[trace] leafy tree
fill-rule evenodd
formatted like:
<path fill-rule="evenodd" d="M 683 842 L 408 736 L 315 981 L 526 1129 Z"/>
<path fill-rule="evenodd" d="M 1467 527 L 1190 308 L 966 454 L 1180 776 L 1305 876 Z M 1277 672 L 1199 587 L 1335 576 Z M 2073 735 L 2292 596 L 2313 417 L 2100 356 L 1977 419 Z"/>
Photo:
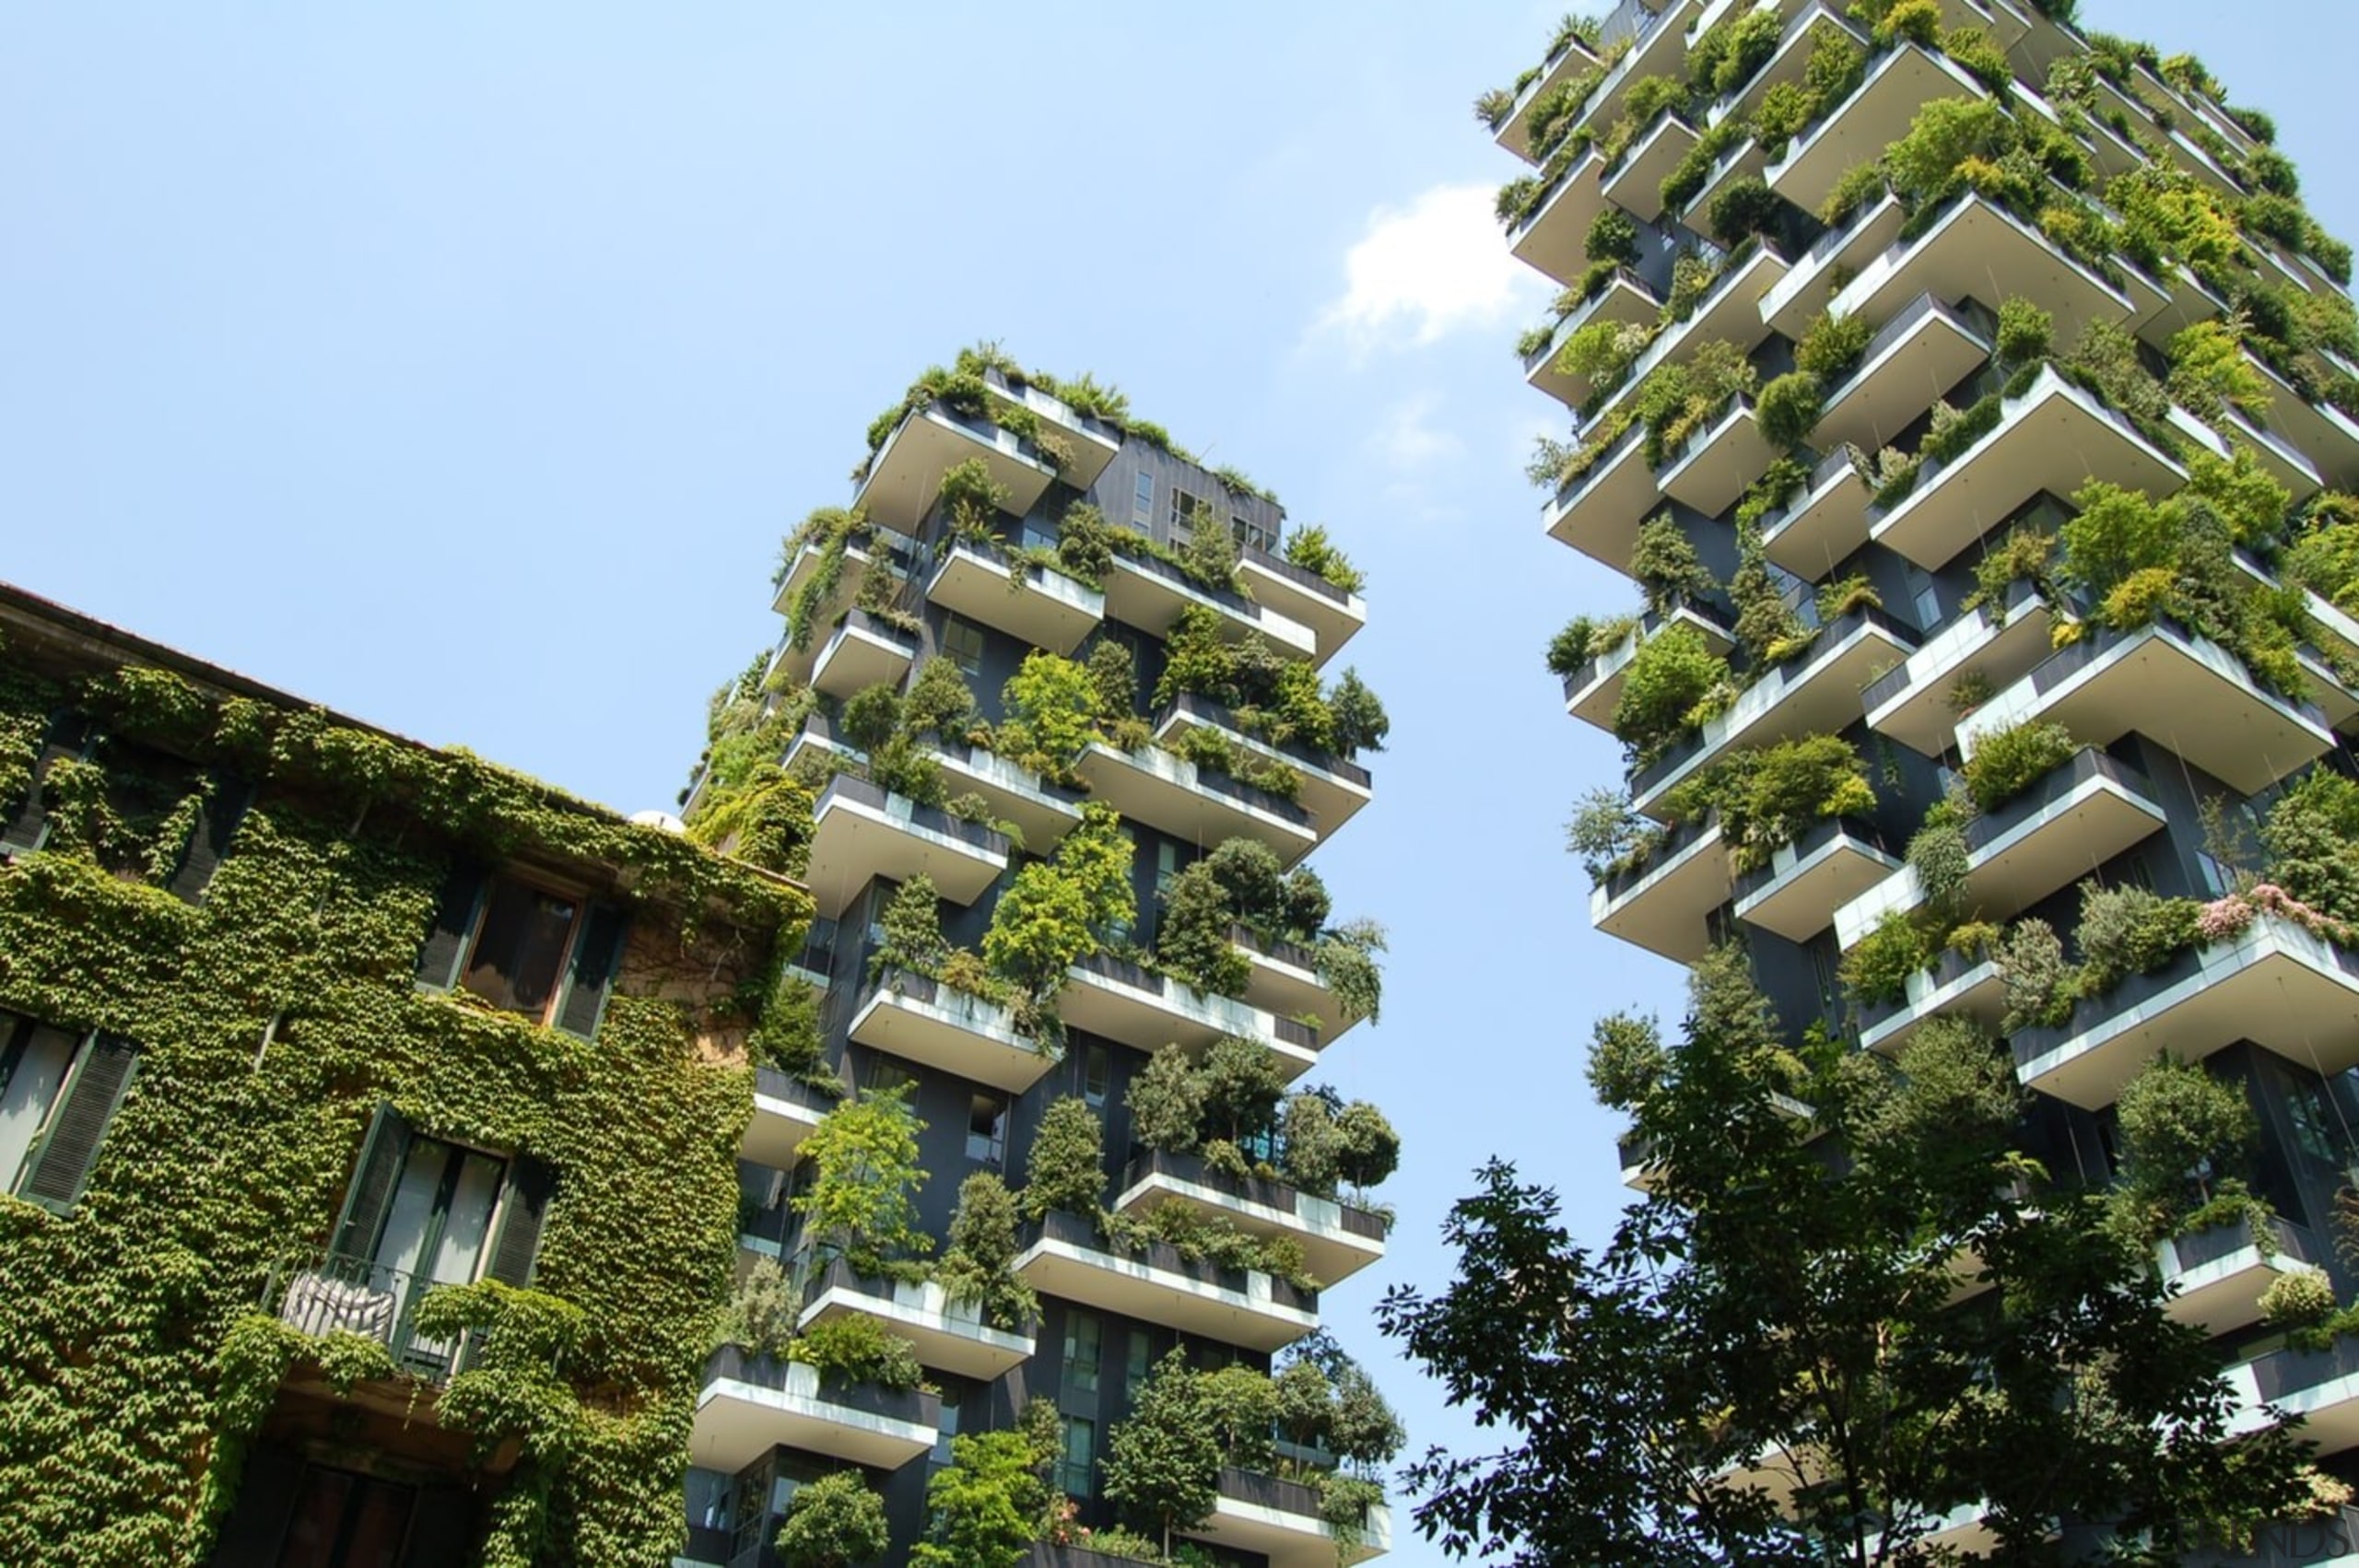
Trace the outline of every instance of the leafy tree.
<path fill-rule="evenodd" d="M 1210 1515 L 1217 1500 L 1222 1452 L 1198 1376 L 1189 1365 L 1184 1349 L 1175 1349 L 1154 1365 L 1130 1416 L 1111 1428 L 1103 1466 L 1105 1495 L 1134 1527 L 1158 1533 L 1163 1551 L 1169 1554 L 1173 1530 L 1194 1527 Z"/>
<path fill-rule="evenodd" d="M 1107 638 L 1091 649 L 1086 667 L 1096 694 L 1097 711 L 1102 718 L 1116 719 L 1134 713 L 1137 704 L 1137 681 L 1134 660 L 1130 649 L 1120 641 Z"/>
<path fill-rule="evenodd" d="M 1188 572 L 1200 583 L 1209 588 L 1232 590 L 1236 587 L 1240 556 L 1238 542 L 1226 520 L 1209 508 L 1197 513 L 1182 556 Z"/>
<path fill-rule="evenodd" d="M 1030 1150 L 1020 1205 L 1027 1218 L 1039 1220 L 1054 1211 L 1092 1217 L 1099 1211 L 1106 1183 L 1102 1130 L 1094 1112 L 1082 1098 L 1067 1095 L 1051 1103 L 1044 1113 Z"/>
<path fill-rule="evenodd" d="M 2345 921 L 2359 920 L 2359 784 L 2326 768 L 2315 768 L 2282 794 L 2260 828 L 2269 878 L 2296 899 Z"/>
<path fill-rule="evenodd" d="M 1284 1106 L 1284 1137 L 1281 1173 L 1287 1183 L 1302 1191 L 1323 1196 L 1333 1194 L 1344 1155 L 1335 1108 L 1326 1096 L 1312 1092 L 1288 1094 Z"/>
<path fill-rule="evenodd" d="M 1707 219 L 1715 238 L 1725 247 L 1732 247 L 1755 234 L 1774 234 L 1781 225 L 1784 203 L 1757 178 L 1743 178 L 1732 181 L 1713 198 Z"/>
<path fill-rule="evenodd" d="M 982 955 L 992 970 L 1041 994 L 1061 986 L 1069 966 L 1099 949 L 1101 930 L 1131 922 L 1136 912 L 1130 871 L 1133 851 L 1112 809 L 1094 801 L 1082 805 L 1083 823 L 1059 844 L 1053 860 L 1025 864 L 1001 897 L 982 942 Z"/>
<path fill-rule="evenodd" d="M 1204 1109 L 1203 1086 L 1199 1073 L 1184 1053 L 1175 1048 L 1154 1053 L 1144 1071 L 1133 1079 L 1126 1098 L 1133 1137 L 1148 1148 L 1171 1153 L 1184 1153 L 1193 1149 L 1200 1139 Z"/>
<path fill-rule="evenodd" d="M 1074 781 L 1073 762 L 1091 737 L 1100 712 L 1097 686 L 1086 668 L 1074 661 L 1040 649 L 1028 653 L 1017 672 L 1003 685 L 1002 699 L 1005 716 L 999 726 L 995 749 L 1016 764 L 1061 783 Z"/>
<path fill-rule="evenodd" d="M 1400 1138 L 1381 1111 L 1369 1101 L 1356 1101 L 1344 1107 L 1335 1121 L 1338 1145 L 1338 1175 L 1362 1192 L 1383 1182 L 1398 1168 Z"/>
<path fill-rule="evenodd" d="M 850 1568 L 882 1557 L 890 1541 L 883 1501 L 854 1470 L 842 1470 L 800 1487 L 794 1492 L 776 1543 L 784 1568 Z"/>
<path fill-rule="evenodd" d="M 1365 575 L 1333 542 L 1323 524 L 1299 529 L 1288 536 L 1284 548 L 1284 557 L 1291 564 L 1303 568 L 1348 593 L 1357 593 L 1365 587 Z"/>
<path fill-rule="evenodd" d="M 930 1521 L 925 1538 L 914 1548 L 912 1568 L 1016 1568 L 1027 1562 L 1049 1501 L 1048 1489 L 1035 1468 L 1035 1455 L 1024 1433 L 1016 1431 L 998 1431 L 977 1435 L 958 1434 L 952 1439 L 953 1462 L 930 1479 L 926 1492 Z"/>
<path fill-rule="evenodd" d="M 846 1258 L 857 1273 L 872 1275 L 884 1271 L 890 1258 L 921 1256 L 932 1248 L 932 1239 L 919 1228 L 914 1195 L 928 1176 L 918 1165 L 918 1135 L 925 1129 L 907 1106 L 909 1085 L 899 1085 L 843 1103 L 824 1117 L 801 1147 L 815 1174 L 810 1187 L 792 1200 L 811 1235 L 825 1248 Z"/>
<path fill-rule="evenodd" d="M 1285 875 L 1276 852 L 1256 839 L 1231 838 L 1217 846 L 1202 862 L 1226 893 L 1231 909 L 1246 923 L 1271 926 L 1282 924 Z"/>
<path fill-rule="evenodd" d="M 1332 900 L 1321 875 L 1309 865 L 1300 865 L 1286 874 L 1282 886 L 1276 923 L 1279 933 L 1296 942 L 1308 942 L 1324 927 L 1332 912 Z"/>
<path fill-rule="evenodd" d="M 2121 1141 L 2120 1183 L 2114 1195 L 2133 1235 L 2147 1243 L 2176 1231 L 2221 1196 L 2240 1197 L 2246 1192 L 2243 1178 L 2258 1132 L 2258 1121 L 2248 1098 L 2236 1086 L 2212 1077 L 2201 1065 L 2159 1057 L 2147 1064 L 2122 1090 L 2116 1106 Z"/>
<path fill-rule="evenodd" d="M 1381 752 L 1390 729 L 1390 720 L 1377 694 L 1362 681 L 1355 668 L 1346 668 L 1325 700 L 1332 712 L 1333 746 L 1346 759 L 1364 752 Z"/>
<path fill-rule="evenodd" d="M 1012 1329 L 1038 1315 L 1038 1294 L 1015 1270 L 1018 1211 L 1015 1199 L 996 1172 L 983 1171 L 968 1176 L 960 1187 L 958 1201 L 947 1229 L 947 1246 L 935 1273 L 952 1302 L 978 1304 L 985 1321 L 994 1327 Z"/>
<path fill-rule="evenodd" d="M 1836 1047 L 1788 1044 L 1734 948 L 1719 948 L 1697 964 L 1684 1039 L 1633 1111 L 1658 1179 L 1600 1250 L 1574 1245 L 1552 1193 L 1494 1160 L 1444 1226 L 1460 1257 L 1458 1278 L 1438 1294 L 1396 1287 L 1379 1311 L 1384 1330 L 1508 1441 L 1489 1455 L 1429 1454 L 1409 1466 L 1419 1527 L 1453 1555 L 1520 1565 L 1565 1562 L 1892 1564 L 1925 1562 L 1924 1539 L 1952 1508 L 1982 1501 L 2002 1561 L 2046 1562 L 2059 1515 L 2111 1525 L 2129 1562 L 2177 1562 L 2177 1551 L 2140 1541 L 2231 1538 L 2307 1506 L 2301 1450 L 2281 1431 L 2231 1438 L 2237 1404 L 2201 1329 L 2170 1320 L 2147 1255 L 2117 1234 L 2101 1198 L 2040 1183 L 2037 1167 L 2015 1153 L 1996 1092 L 2013 1068 L 1986 1039 L 1911 1078 Z M 1968 1312 L 1950 1309 L 1962 1259 L 1990 1287 Z M 1828 1158 L 1819 1141 L 1839 1141 L 1848 1158 Z"/>
<path fill-rule="evenodd" d="M 1406 1433 L 1398 1416 L 1375 1382 L 1357 1363 L 1347 1359 L 1333 1375 L 1334 1402 L 1328 1422 L 1327 1440 L 1332 1450 L 1346 1463 L 1370 1469 L 1391 1463 L 1406 1441 Z"/>
<path fill-rule="evenodd" d="M 1585 239 L 1585 257 L 1590 263 L 1635 264 L 1639 257 L 1637 228 L 1632 218 L 1619 207 L 1608 205 L 1593 220 Z"/>
<path fill-rule="evenodd" d="M 1684 623 L 1672 623 L 1641 644 L 1625 670 L 1624 687 L 1612 716 L 1612 729 L 1640 765 L 1652 761 L 1718 710 L 1731 689 L 1728 661 L 1712 651 L 1699 632 Z"/>
<path fill-rule="evenodd" d="M 1167 972 L 1203 990 L 1228 997 L 1242 996 L 1251 977 L 1250 961 L 1230 938 L 1230 926 L 1236 918 L 1225 891 L 1207 861 L 1199 860 L 1181 870 L 1162 891 L 1164 909 L 1156 930 L 1156 954 Z"/>
<path fill-rule="evenodd" d="M 920 873 L 899 886 L 880 918 L 882 940 L 870 960 L 871 976 L 880 976 L 896 967 L 928 976 L 938 972 L 948 950 L 941 930 L 938 892 L 929 876 Z"/>
<path fill-rule="evenodd" d="M 948 739 L 961 738 L 978 713 L 976 697 L 955 660 L 938 656 L 925 661 L 903 700 L 901 719 L 912 733 L 934 733 Z"/>
<path fill-rule="evenodd" d="M 1239 1144 L 1273 1129 L 1277 1108 L 1285 1086 L 1275 1052 L 1257 1040 L 1230 1035 L 1215 1042 L 1206 1053 L 1199 1071 L 1203 1088 L 1205 1128 L 1228 1141 Z"/>
<path fill-rule="evenodd" d="M 901 724 L 902 708 L 900 696 L 890 685 L 880 684 L 865 687 L 847 701 L 842 710 L 841 728 L 847 742 L 863 751 L 873 751 L 888 742 Z"/>
<path fill-rule="evenodd" d="M 1703 564 L 1691 539 L 1668 511 L 1659 513 L 1641 525 L 1633 551 L 1631 573 L 1642 589 L 1649 610 L 1661 614 L 1682 603 L 1707 596 L 1718 586 L 1715 578 Z"/>

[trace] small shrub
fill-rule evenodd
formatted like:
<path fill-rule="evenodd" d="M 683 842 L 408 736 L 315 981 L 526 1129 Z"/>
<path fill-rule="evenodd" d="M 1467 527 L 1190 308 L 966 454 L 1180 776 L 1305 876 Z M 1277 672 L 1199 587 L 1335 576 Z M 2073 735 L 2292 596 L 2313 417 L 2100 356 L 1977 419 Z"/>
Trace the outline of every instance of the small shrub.
<path fill-rule="evenodd" d="M 1999 309 L 1995 344 L 1997 357 L 2003 366 L 2018 367 L 2047 359 L 2052 344 L 2052 316 L 2027 298 L 2017 296 L 2003 299 Z"/>
<path fill-rule="evenodd" d="M 2000 1032 L 2011 1036 L 2028 1027 L 2056 1027 L 2065 1022 L 2079 993 L 2077 976 L 2065 962 L 2060 939 L 2047 922 L 2033 917 L 2015 923 L 1991 954 L 2004 988 L 2005 1006 Z"/>
<path fill-rule="evenodd" d="M 1781 226 L 1785 204 L 1756 176 L 1733 181 L 1713 198 L 1707 221 L 1714 236 L 1724 246 L 1732 248 L 1753 235 L 1774 235 Z"/>
<path fill-rule="evenodd" d="M 1799 370 L 1774 379 L 1762 388 L 1755 401 L 1755 415 L 1761 434 L 1773 449 L 1788 450 L 1803 442 L 1818 423 L 1823 412 L 1823 389 L 1817 376 Z"/>
<path fill-rule="evenodd" d="M 1873 332 L 1865 316 L 1857 312 L 1840 315 L 1824 310 L 1811 323 L 1795 351 L 1796 367 L 1832 386 L 1859 361 Z"/>
<path fill-rule="evenodd" d="M 1839 972 L 1842 983 L 1858 1002 L 1872 1004 L 1896 1004 L 1906 1000 L 1907 980 L 1927 966 L 1932 957 L 1923 931 L 1907 913 L 1891 910 L 1843 956 Z"/>
<path fill-rule="evenodd" d="M 2332 1286 L 2324 1270 L 2312 1267 L 2302 1267 L 2279 1274 L 2262 1293 L 2258 1303 L 2264 1322 L 2275 1329 L 2294 1329 L 2316 1327 L 2325 1321 L 2337 1308 Z"/>
<path fill-rule="evenodd" d="M 2078 933 L 2084 993 L 2099 995 L 2124 978 L 2158 969 L 2178 953 L 2198 944 L 2200 905 L 2192 899 L 2165 897 L 2131 883 L 2103 888 L 2093 882 L 2083 884 L 2081 919 Z"/>
<path fill-rule="evenodd" d="M 1987 813 L 2004 804 L 2073 755 L 2080 748 L 2065 727 L 2049 721 L 2031 721 L 1983 733 L 1977 742 L 1974 754 L 1965 764 L 1961 773 L 1968 792 L 1978 809 Z"/>

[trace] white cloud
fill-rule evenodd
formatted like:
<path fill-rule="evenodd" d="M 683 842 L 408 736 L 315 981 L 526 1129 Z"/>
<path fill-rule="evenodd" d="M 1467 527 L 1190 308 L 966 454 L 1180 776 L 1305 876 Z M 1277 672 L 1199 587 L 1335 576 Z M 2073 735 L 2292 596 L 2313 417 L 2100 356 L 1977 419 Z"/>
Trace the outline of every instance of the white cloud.
<path fill-rule="evenodd" d="M 1416 393 L 1392 405 L 1367 439 L 1370 450 L 1384 464 L 1402 473 L 1421 472 L 1462 453 L 1465 445 L 1457 434 L 1435 426 L 1432 417 L 1439 403 L 1436 393 Z"/>
<path fill-rule="evenodd" d="M 1545 292 L 1540 279 L 1510 256 L 1493 216 L 1494 192 L 1482 184 L 1435 186 L 1417 195 L 1404 210 L 1380 206 L 1370 216 L 1366 232 L 1345 255 L 1346 289 L 1320 317 L 1319 327 L 1345 333 L 1357 349 L 1431 344 L 1459 328 L 1497 325 Z"/>

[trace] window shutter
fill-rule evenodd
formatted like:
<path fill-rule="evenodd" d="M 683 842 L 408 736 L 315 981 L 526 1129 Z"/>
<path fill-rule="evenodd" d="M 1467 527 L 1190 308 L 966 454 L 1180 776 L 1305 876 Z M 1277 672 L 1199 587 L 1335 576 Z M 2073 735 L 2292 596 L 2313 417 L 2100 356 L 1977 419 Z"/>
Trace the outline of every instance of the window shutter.
<path fill-rule="evenodd" d="M 589 909 L 574 950 L 569 975 L 556 1014 L 556 1027 L 585 1038 L 593 1037 L 619 961 L 628 917 L 614 907 L 593 903 Z"/>
<path fill-rule="evenodd" d="M 417 969 L 417 983 L 432 989 L 447 989 L 455 984 L 486 880 L 482 869 L 462 860 L 453 861 L 442 890 L 433 927 L 423 943 Z"/>
<path fill-rule="evenodd" d="M 128 1089 L 137 1061 L 132 1043 L 112 1036 L 94 1035 L 80 1052 L 38 1148 L 29 1161 L 20 1196 L 61 1213 L 70 1210 L 80 1197 L 107 1127 Z"/>
<path fill-rule="evenodd" d="M 78 715 L 65 713 L 53 718 L 34 766 L 31 786 L 22 802 L 0 802 L 0 808 L 14 807 L 0 818 L 0 851 L 23 852 L 40 848 L 45 837 L 46 824 L 41 785 L 52 764 L 60 759 L 83 757 L 88 751 L 91 734 L 88 722 Z"/>
<path fill-rule="evenodd" d="M 529 1283 L 536 1256 L 539 1236 L 555 1183 L 554 1173 L 546 1164 L 528 1156 L 519 1156 L 511 1163 L 502 1199 L 499 1229 L 484 1272 L 485 1277 L 520 1287 Z"/>
<path fill-rule="evenodd" d="M 231 776 L 217 772 L 210 777 L 210 787 L 179 864 L 167 884 L 168 890 L 187 902 L 199 902 L 253 797 L 252 787 Z"/>
<path fill-rule="evenodd" d="M 398 1115 L 382 1103 L 375 1107 L 334 1235 L 332 1251 L 340 1256 L 364 1259 L 370 1258 L 392 1199 L 407 1147 L 407 1129 Z"/>

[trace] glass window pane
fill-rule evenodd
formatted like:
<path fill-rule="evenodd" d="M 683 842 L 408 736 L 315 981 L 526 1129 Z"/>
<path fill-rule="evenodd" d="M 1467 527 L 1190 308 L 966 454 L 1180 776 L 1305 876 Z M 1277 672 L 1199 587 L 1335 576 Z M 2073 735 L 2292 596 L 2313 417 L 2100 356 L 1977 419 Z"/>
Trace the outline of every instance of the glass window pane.
<path fill-rule="evenodd" d="M 1065 1328 L 1063 1389 L 1068 1394 L 1093 1397 L 1098 1393 L 1102 1326 L 1094 1315 L 1076 1311 L 1067 1314 Z"/>
<path fill-rule="evenodd" d="M 451 1145 L 422 1138 L 414 1141 L 408 1152 L 387 1219 L 372 1255 L 379 1267 L 370 1282 L 377 1289 L 393 1289 L 398 1282 L 391 1275 L 416 1271 L 426 1246 L 435 1205 L 452 1152 Z"/>
<path fill-rule="evenodd" d="M 1155 480 L 1151 474 L 1142 471 L 1136 474 L 1133 522 L 1143 527 L 1150 522 L 1153 515 Z"/>
<path fill-rule="evenodd" d="M 465 1155 L 428 1276 L 436 1283 L 466 1283 L 474 1281 L 497 1201 L 503 1166 L 500 1161 L 471 1152 Z"/>
<path fill-rule="evenodd" d="M 36 1025 L 0 1094 L 0 1178 L 12 1192 L 22 1175 L 23 1165 L 55 1102 L 75 1052 L 76 1039 L 65 1031 Z"/>
<path fill-rule="evenodd" d="M 1067 1416 L 1063 1419 L 1062 1449 L 1058 1469 L 1059 1488 L 1073 1496 L 1085 1497 L 1090 1493 L 1094 1461 L 1094 1422 L 1083 1418 Z"/>
<path fill-rule="evenodd" d="M 578 907 L 571 901 L 502 878 L 495 883 L 462 984 L 499 1008 L 535 1016 L 544 1014 L 554 993 L 569 943 Z"/>

